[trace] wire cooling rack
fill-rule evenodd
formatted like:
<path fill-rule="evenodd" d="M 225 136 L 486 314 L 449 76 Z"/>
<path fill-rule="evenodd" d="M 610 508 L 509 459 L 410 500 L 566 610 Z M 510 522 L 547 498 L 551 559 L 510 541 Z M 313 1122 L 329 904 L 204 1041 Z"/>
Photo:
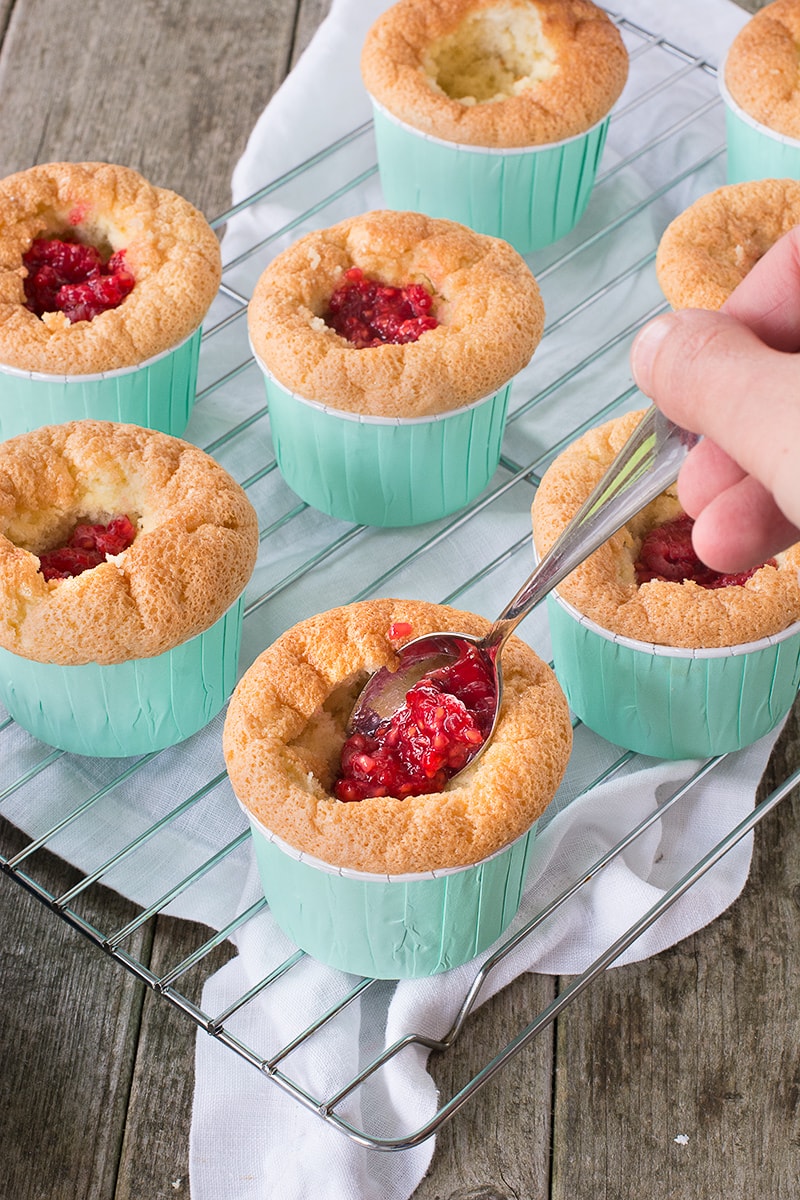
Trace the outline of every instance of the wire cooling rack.
<path fill-rule="evenodd" d="M 634 331 L 665 307 L 652 270 L 659 235 L 672 216 L 697 196 L 724 182 L 724 124 L 713 67 L 616 15 L 631 57 L 631 77 L 613 118 L 609 142 L 589 209 L 575 233 L 529 259 L 544 294 L 548 316 L 544 340 L 531 368 L 515 382 L 500 467 L 489 489 L 463 512 L 430 526 L 397 531 L 348 526 L 308 509 L 283 484 L 272 454 L 263 388 L 247 344 L 245 312 L 250 289 L 268 260 L 298 235 L 374 205 L 377 180 L 371 123 L 366 123 L 217 220 L 218 228 L 258 205 L 264 232 L 225 268 L 222 288 L 204 331 L 197 403 L 188 436 L 220 460 L 246 487 L 260 517 L 261 554 L 247 598 L 241 669 L 286 627 L 320 609 L 375 595 L 405 595 L 457 604 L 493 616 L 530 570 L 530 503 L 543 471 L 560 449 L 589 426 L 636 403 L 626 360 Z M 0 721 L 0 811 L 30 839 L 21 851 L 0 857 L 3 871 L 213 1037 L 265 1074 L 265 1086 L 278 1086 L 359 1144 L 385 1150 L 409 1149 L 434 1133 L 792 790 L 800 777 L 799 768 L 683 876 L 671 882 L 662 899 L 518 1032 L 418 1129 L 393 1129 L 386 1113 L 354 1121 L 347 1101 L 374 1083 L 397 1056 L 413 1045 L 457 1054 L 457 1039 L 491 975 L 518 945 L 531 937 L 619 854 L 690 795 L 721 760 L 706 761 L 596 863 L 578 864 L 573 882 L 512 937 L 500 944 L 472 979 L 447 1034 L 433 1040 L 411 1025 L 387 1047 L 375 1044 L 338 1083 L 316 1086 L 306 1067 L 295 1069 L 306 1049 L 337 1055 L 333 1032 L 359 998 L 385 1006 L 391 983 L 348 977 L 319 1005 L 319 1010 L 281 1045 L 259 1046 L 237 1035 L 237 1016 L 272 989 L 302 988 L 303 953 L 279 959 L 223 1012 L 206 1012 L 186 995 L 185 981 L 209 976 L 212 951 L 230 938 L 241 938 L 267 918 L 266 903 L 258 899 L 207 938 L 200 925 L 196 949 L 159 976 L 136 957 L 136 935 L 161 913 L 182 915 L 186 897 L 206 895 L 247 868 L 248 830 L 215 837 L 214 804 L 233 802 L 218 750 L 220 721 L 182 747 L 134 760 L 78 760 L 32 740 L 9 718 Z M 130 895 L 133 876 L 150 898 L 124 928 L 102 928 L 81 912 L 88 895 L 102 912 L 102 883 Z M 594 775 L 570 781 L 574 796 L 637 768 L 637 756 L 610 746 L 591 756 Z M 46 848 L 78 865 L 83 876 L 68 892 L 54 896 L 36 876 L 37 853 Z M 189 869 L 174 877 L 171 852 L 198 813 L 205 837 Z M 521 633 L 548 657 L 546 625 L 531 615 Z M 146 817 L 133 833 L 120 815 L 136 807 L 139 796 Z"/>

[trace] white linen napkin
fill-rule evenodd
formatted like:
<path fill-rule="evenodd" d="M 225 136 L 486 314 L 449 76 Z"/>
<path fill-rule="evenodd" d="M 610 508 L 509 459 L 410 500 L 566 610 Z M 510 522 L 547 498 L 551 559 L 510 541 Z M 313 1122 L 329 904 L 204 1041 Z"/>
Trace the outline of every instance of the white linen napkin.
<path fill-rule="evenodd" d="M 198 1035 L 191 1149 L 192 1194 L 195 1200 L 294 1200 L 321 1193 L 332 1200 L 399 1200 L 412 1194 L 430 1162 L 434 1140 L 393 1155 L 362 1148 L 328 1127 L 206 1035 Z M 776 733 L 726 761 L 693 789 L 690 804 L 676 805 L 489 975 L 481 1002 L 524 970 L 567 975 L 584 969 L 752 809 L 755 789 L 775 740 Z M 388 4 L 385 0 L 333 0 L 333 8 L 296 68 L 260 117 L 232 179 L 235 204 L 371 117 L 369 104 L 360 82 L 358 60 L 365 31 Z M 607 744 L 581 728 L 566 779 L 546 816 L 522 910 L 511 929 L 519 928 L 560 892 L 697 770 L 697 762 L 661 763 L 643 760 L 588 790 L 610 762 Z M 381 1044 L 388 1045 L 411 1029 L 437 1039 L 450 1027 L 477 969 L 475 962 L 439 977 L 402 982 L 350 1007 L 323 1049 L 312 1046 L 292 1077 L 318 1095 L 332 1094 Z M 749 15 L 726 0 L 705 0 L 701 20 L 695 0 L 628 0 L 619 7 L 628 20 L 715 64 Z M 715 919 L 739 894 L 749 870 L 751 843 L 748 837 L 735 848 L 617 960 L 623 964 L 655 954 Z M 325 1010 L 345 976 L 306 960 L 301 984 L 289 981 L 247 1005 L 238 1016 L 237 1033 L 248 1046 L 265 1037 L 277 1048 Z M 386 1134 L 416 1130 L 437 1111 L 436 1090 L 425 1068 L 426 1051 L 418 1046 L 392 1060 L 377 1080 L 352 1099 L 356 1126 L 376 1094 L 388 1113 Z M 268 916 L 236 938 L 239 955 L 205 984 L 203 1009 L 218 1013 L 260 979 L 292 948 Z M 222 246 L 228 263 L 295 214 L 269 197 L 231 220 Z M 348 197 L 351 212 L 382 206 L 379 184 L 373 177 Z M 260 893 L 252 868 L 239 904 L 242 909 Z M 613 121 L 605 158 L 623 157 L 624 145 L 615 146 Z M 718 110 L 707 118 L 718 123 L 722 139 L 722 116 Z"/>

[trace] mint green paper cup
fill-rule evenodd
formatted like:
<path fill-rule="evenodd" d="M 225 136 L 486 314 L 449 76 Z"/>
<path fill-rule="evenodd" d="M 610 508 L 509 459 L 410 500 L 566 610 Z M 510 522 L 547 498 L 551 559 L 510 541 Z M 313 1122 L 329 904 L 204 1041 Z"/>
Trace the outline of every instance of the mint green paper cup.
<path fill-rule="evenodd" d="M 25 371 L 0 364 L 0 441 L 46 425 L 85 419 L 106 420 L 134 424 L 180 437 L 186 429 L 195 399 L 201 332 L 200 328 L 176 346 L 137 365 L 99 374 L 58 375 Z"/>
<path fill-rule="evenodd" d="M 32 661 L 0 648 L 0 699 L 17 723 L 38 739 L 60 749 L 86 756 L 115 757 L 146 754 L 174 745 L 200 730 L 220 711 L 230 695 L 236 682 L 244 600 L 241 596 L 219 620 L 202 633 L 160 655 L 108 665 L 93 663 L 69 666 Z"/>
<path fill-rule="evenodd" d="M 609 115 L 581 135 L 557 142 L 516 149 L 493 149 L 458 144 L 433 137 L 398 120 L 372 97 L 379 172 L 386 205 L 392 209 L 416 211 L 466 224 L 481 233 L 502 238 L 523 254 L 548 246 L 570 232 L 582 217 L 590 198 L 606 138 Z"/>
<path fill-rule="evenodd" d="M 800 622 L 776 635 L 745 644 L 715 649 L 683 649 L 639 642 L 606 631 L 552 592 L 547 601 L 555 672 L 574 714 L 589 728 L 616 745 L 647 755 L 669 759 L 708 757 L 739 750 L 771 731 L 788 712 L 800 683 Z"/>
<path fill-rule="evenodd" d="M 287 392 L 256 356 L 265 380 L 273 444 L 279 469 L 289 487 L 310 506 L 345 521 L 376 526 L 412 526 L 439 519 L 465 506 L 487 486 L 499 463 L 511 381 L 494 394 L 459 409 L 424 418 L 382 418 L 346 412 Z"/>
<path fill-rule="evenodd" d="M 727 158 L 727 183 L 736 183 L 766 178 L 782 178 L 800 179 L 800 141 L 779 133 L 758 122 L 741 108 L 732 97 L 724 82 L 725 63 L 719 68 L 718 79 L 719 88 L 725 107 Z"/>
<path fill-rule="evenodd" d="M 356 975 L 391 979 L 424 977 L 446 971 L 471 960 L 499 938 L 518 912 L 533 850 L 536 826 L 502 850 L 472 866 L 412 874 L 382 875 L 338 868 L 297 850 L 275 836 L 241 804 L 250 823 L 257 864 L 266 899 L 279 926 L 296 945 L 321 962 Z"/>

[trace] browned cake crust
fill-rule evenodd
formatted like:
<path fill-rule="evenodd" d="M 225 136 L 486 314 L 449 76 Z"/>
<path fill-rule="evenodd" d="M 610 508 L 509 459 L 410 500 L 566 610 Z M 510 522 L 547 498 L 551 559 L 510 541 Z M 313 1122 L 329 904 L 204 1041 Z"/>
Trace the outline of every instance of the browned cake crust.
<path fill-rule="evenodd" d="M 257 516 L 241 487 L 208 455 L 183 440 L 135 426 L 94 421 L 82 421 L 37 429 L 0 444 L 0 645 L 17 654 L 37 661 L 76 665 L 92 661 L 107 664 L 152 656 L 168 650 L 210 627 L 240 594 L 252 572 L 258 548 Z M 73 578 L 45 581 L 36 553 L 64 544 L 78 522 L 101 522 L 125 514 L 139 527 L 133 544 L 119 555 Z"/>
<path fill-rule="evenodd" d="M 606 630 L 643 642 L 678 647 L 711 648 L 742 644 L 778 633 L 800 618 L 800 546 L 796 545 L 777 557 L 778 567 L 764 566 L 743 584 L 708 590 L 689 580 L 680 583 L 654 580 L 638 586 L 634 566 L 644 536 L 650 529 L 672 519 L 682 511 L 674 489 L 666 491 L 557 586 L 559 595 Z M 533 504 L 533 541 L 539 554 L 544 554 L 590 492 L 643 415 L 640 410 L 590 430 L 562 452 L 545 473 Z"/>
<path fill-rule="evenodd" d="M 414 637 L 446 628 L 481 635 L 490 623 L 472 614 L 418 601 L 383 599 L 353 604 L 323 613 L 294 626 L 263 652 L 241 680 L 230 703 L 223 738 L 226 763 L 235 793 L 265 826 L 294 847 L 334 865 L 371 872 L 390 873 L 415 872 L 471 864 L 502 848 L 527 830 L 551 799 L 563 774 L 571 748 L 572 733 L 566 702 L 551 671 L 524 642 L 513 637 L 503 651 L 505 690 L 499 725 L 485 753 L 442 792 L 403 799 L 384 797 L 344 803 L 329 794 L 338 769 L 346 721 L 357 693 L 371 671 L 396 663 L 395 648 L 408 638 L 389 641 L 392 622 L 410 622 Z"/>
<path fill-rule="evenodd" d="M 375 21 L 367 36 L 361 58 L 362 77 L 369 93 L 396 117 L 420 131 L 456 143 L 494 148 L 522 147 L 557 141 L 585 132 L 608 113 L 626 84 L 629 57 L 615 24 L 589 0 L 401 0 Z"/>
<path fill-rule="evenodd" d="M 735 38 L 728 52 L 725 65 L 725 83 L 733 100 L 755 120 L 777 132 L 792 138 L 800 138 L 800 87 L 798 83 L 798 55 L 800 47 L 800 0 L 774 0 L 752 17 Z"/>
<path fill-rule="evenodd" d="M 0 363 L 27 371 L 55 374 L 92 374 L 132 366 L 175 346 L 198 327 L 215 296 L 221 274 L 221 257 L 217 238 L 200 212 L 174 192 L 154 187 L 130 168 L 102 163 L 54 163 L 32 167 L 0 181 Z M 25 307 L 23 255 L 36 237 L 65 236 L 89 243 L 108 253 L 125 249 L 125 262 L 135 278 L 134 288 L 118 307 L 102 313 L 88 321 L 69 322 L 62 312 L 46 313 L 41 319 Z"/>
<path fill-rule="evenodd" d="M 671 222 L 660 240 L 656 261 L 657 276 L 665 296 L 674 309 L 694 307 L 718 310 L 756 263 L 781 236 L 800 223 L 800 182 L 787 179 L 764 179 L 724 186 L 701 197 Z"/>
<path fill-rule="evenodd" d="M 535 280 L 522 257 L 504 241 L 477 233 L 457 223 L 415 213 L 387 211 L 370 212 L 304 236 L 273 260 L 257 283 L 248 311 L 250 337 L 256 354 L 282 385 L 300 396 L 346 411 L 385 417 L 418 417 L 449 411 L 478 400 L 499 389 L 528 363 L 542 335 L 545 309 Z M 441 323 L 414 342 L 358 348 L 325 324 L 330 298 L 349 268 L 360 267 L 366 276 L 396 286 L 422 282 L 434 296 L 433 314 Z"/>

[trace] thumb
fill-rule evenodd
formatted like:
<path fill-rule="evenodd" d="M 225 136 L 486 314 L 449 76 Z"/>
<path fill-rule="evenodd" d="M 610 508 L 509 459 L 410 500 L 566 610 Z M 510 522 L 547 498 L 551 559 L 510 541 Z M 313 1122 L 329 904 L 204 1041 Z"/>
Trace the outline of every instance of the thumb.
<path fill-rule="evenodd" d="M 800 356 L 770 349 L 746 326 L 728 314 L 689 309 L 661 316 L 644 328 L 634 341 L 631 354 L 631 367 L 638 386 L 676 423 L 712 439 L 748 474 L 753 476 L 773 495 L 780 510 L 796 525 L 800 525 L 800 466 L 797 449 L 800 445 Z"/>

